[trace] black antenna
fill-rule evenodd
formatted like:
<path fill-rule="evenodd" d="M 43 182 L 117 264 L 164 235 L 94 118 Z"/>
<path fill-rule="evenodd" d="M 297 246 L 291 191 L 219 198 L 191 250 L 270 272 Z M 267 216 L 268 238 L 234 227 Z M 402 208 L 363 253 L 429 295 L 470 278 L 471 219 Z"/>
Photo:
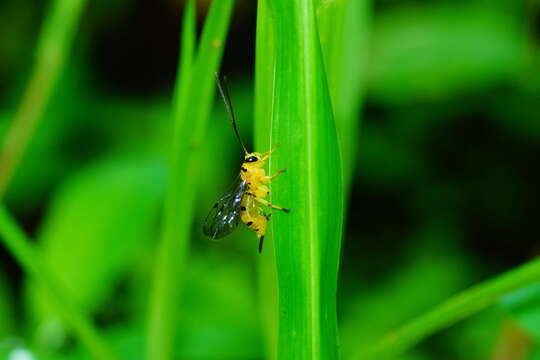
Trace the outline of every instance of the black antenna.
<path fill-rule="evenodd" d="M 232 105 L 229 94 L 225 77 L 223 77 L 223 82 L 219 75 L 216 71 L 215 75 L 218 88 L 221 96 L 224 102 L 236 136 L 243 149 L 246 154 L 249 154 L 242 140 L 238 130 L 236 121 Z"/>

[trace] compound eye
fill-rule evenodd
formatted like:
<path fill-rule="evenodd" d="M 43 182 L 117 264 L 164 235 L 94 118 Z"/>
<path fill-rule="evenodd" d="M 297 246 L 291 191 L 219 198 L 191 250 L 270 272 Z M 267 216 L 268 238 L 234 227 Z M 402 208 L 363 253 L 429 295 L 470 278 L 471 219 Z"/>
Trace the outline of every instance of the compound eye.
<path fill-rule="evenodd" d="M 245 162 L 254 162 L 258 161 L 258 158 L 255 156 L 251 156 L 247 158 L 246 157 Z"/>

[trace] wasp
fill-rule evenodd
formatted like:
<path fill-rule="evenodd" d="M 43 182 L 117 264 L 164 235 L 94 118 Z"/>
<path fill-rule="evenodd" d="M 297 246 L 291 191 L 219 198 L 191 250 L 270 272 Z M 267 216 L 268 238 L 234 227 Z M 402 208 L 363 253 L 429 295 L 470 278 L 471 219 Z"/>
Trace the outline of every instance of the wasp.
<path fill-rule="evenodd" d="M 284 168 L 273 175 L 267 176 L 264 169 L 265 162 L 277 148 L 279 144 L 269 151 L 263 153 L 253 152 L 248 152 L 238 130 L 235 116 L 227 87 L 218 74 L 216 74 L 216 80 L 219 91 L 224 103 L 235 134 L 245 153 L 244 159 L 240 169 L 240 173 L 228 192 L 216 202 L 206 218 L 203 227 L 203 233 L 213 239 L 219 239 L 232 233 L 241 221 L 250 229 L 256 233 L 259 241 L 259 252 L 262 252 L 263 243 L 266 230 L 266 225 L 272 214 L 266 214 L 261 205 L 288 213 L 290 210 L 273 204 L 264 198 L 271 193 L 266 185 L 274 178 L 287 170 Z"/>

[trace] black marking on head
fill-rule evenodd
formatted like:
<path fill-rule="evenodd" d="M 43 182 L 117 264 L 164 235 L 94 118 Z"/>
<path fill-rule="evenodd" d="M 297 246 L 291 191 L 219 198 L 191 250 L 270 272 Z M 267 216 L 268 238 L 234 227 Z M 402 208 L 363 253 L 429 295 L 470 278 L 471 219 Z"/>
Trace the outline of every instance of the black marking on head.
<path fill-rule="evenodd" d="M 254 229 L 255 232 L 258 232 L 260 230 L 258 229 Z"/>
<path fill-rule="evenodd" d="M 243 167 L 241 167 L 241 169 L 243 172 L 247 172 L 247 169 Z"/>
<path fill-rule="evenodd" d="M 254 223 L 251 221 L 247 222 L 246 224 L 248 227 L 252 225 Z"/>
<path fill-rule="evenodd" d="M 246 211 L 246 207 L 242 206 L 240 208 L 241 211 Z"/>
<path fill-rule="evenodd" d="M 263 252 L 262 251 L 264 238 L 264 235 L 260 237 L 259 248 L 259 253 Z"/>
<path fill-rule="evenodd" d="M 289 213 L 290 211 L 290 209 L 287 209 L 283 208 L 282 211 L 286 212 L 284 213 Z"/>
<path fill-rule="evenodd" d="M 255 162 L 259 160 L 257 156 L 250 156 L 246 158 L 245 158 L 244 162 L 248 163 L 253 162 Z"/>

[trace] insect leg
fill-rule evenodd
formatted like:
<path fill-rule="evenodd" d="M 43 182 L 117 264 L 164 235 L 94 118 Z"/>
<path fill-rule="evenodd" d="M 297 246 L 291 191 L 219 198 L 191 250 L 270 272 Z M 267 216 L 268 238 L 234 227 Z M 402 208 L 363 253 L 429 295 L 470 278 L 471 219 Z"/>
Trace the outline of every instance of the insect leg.
<path fill-rule="evenodd" d="M 266 226 L 268 218 L 267 216 L 258 215 L 257 223 L 258 229 L 257 227 L 256 231 L 259 241 L 259 253 L 262 252 L 263 243 L 266 229 Z"/>
<path fill-rule="evenodd" d="M 262 253 L 263 243 L 264 239 L 264 235 L 262 236 L 260 236 L 259 239 L 259 253 Z"/>
<path fill-rule="evenodd" d="M 288 213 L 290 212 L 290 209 L 283 208 L 279 206 L 272 204 L 266 200 L 258 197 L 254 196 L 254 199 L 260 203 L 266 206 Z"/>
<path fill-rule="evenodd" d="M 266 176 L 262 178 L 262 181 L 266 183 L 268 182 L 279 175 L 280 174 L 286 171 L 288 169 L 282 169 L 280 170 L 274 174 L 269 176 Z"/>

